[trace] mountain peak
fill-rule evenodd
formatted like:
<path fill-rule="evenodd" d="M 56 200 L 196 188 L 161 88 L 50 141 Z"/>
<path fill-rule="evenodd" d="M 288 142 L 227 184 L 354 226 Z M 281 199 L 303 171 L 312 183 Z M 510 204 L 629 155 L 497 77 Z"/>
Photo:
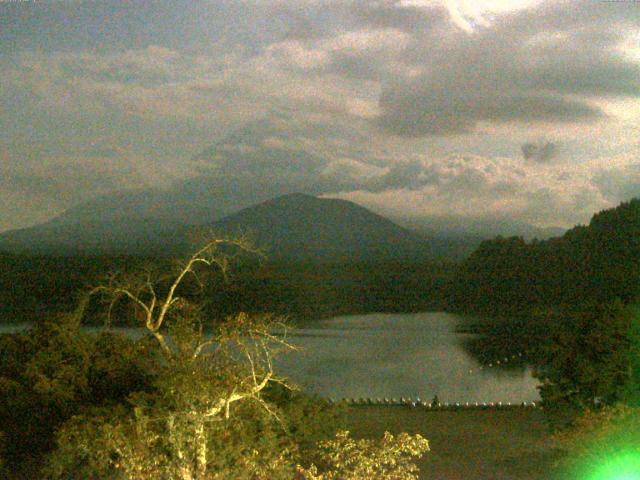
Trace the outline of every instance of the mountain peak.
<path fill-rule="evenodd" d="M 286 194 L 271 199 L 264 202 L 265 203 L 278 203 L 283 202 L 298 201 L 302 200 L 304 201 L 323 200 L 315 196 L 310 194 L 299 192 L 294 192 Z"/>
<path fill-rule="evenodd" d="M 425 257 L 428 247 L 427 242 L 420 236 L 354 203 L 345 200 L 320 198 L 302 193 L 290 193 L 244 209 L 213 224 L 213 230 L 227 234 L 250 233 L 260 245 L 269 249 L 271 258 L 330 260 L 346 261 L 391 258 Z"/>

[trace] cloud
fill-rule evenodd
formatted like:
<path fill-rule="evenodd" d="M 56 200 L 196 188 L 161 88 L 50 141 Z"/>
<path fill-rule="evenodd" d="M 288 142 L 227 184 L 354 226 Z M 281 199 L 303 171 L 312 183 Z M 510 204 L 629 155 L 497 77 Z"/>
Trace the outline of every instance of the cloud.
<path fill-rule="evenodd" d="M 372 117 L 383 132 L 401 136 L 448 135 L 473 132 L 478 123 L 513 124 L 559 124 L 592 122 L 606 116 L 598 101 L 611 96 L 638 96 L 640 91 L 640 66 L 614 49 L 627 38 L 610 25 L 622 32 L 630 20 L 586 3 L 577 9 L 602 13 L 602 21 L 589 14 L 567 15 L 568 3 L 522 10 L 529 2 L 518 4 L 515 13 L 498 1 L 476 10 L 459 2 L 388 2 L 308 2 L 299 7 L 286 1 L 256 5 L 255 15 L 275 14 L 282 27 L 256 32 L 255 43 L 234 35 L 211 44 L 209 51 L 171 48 L 161 44 L 103 52 L 89 50 L 61 51 L 49 54 L 20 53 L 10 72 L 13 87 L 31 92 L 32 102 L 47 108 L 96 112 L 117 111 L 146 118 L 178 116 L 199 121 L 243 122 L 276 107 Z M 470 35 L 450 22 L 452 12 L 463 12 L 466 18 L 490 18 Z M 228 6 L 222 9 L 236 19 L 238 28 L 249 21 L 243 13 Z M 299 26 L 311 34 L 291 35 Z M 217 8 L 210 5 L 205 9 L 210 15 Z"/>
<path fill-rule="evenodd" d="M 627 152 L 637 143 L 640 90 L 640 58 L 628 53 L 637 48 L 640 11 L 628 2 L 494 0 L 473 3 L 456 0 L 278 0 L 206 2 L 176 1 L 159 8 L 135 3 L 125 9 L 112 1 L 70 9 L 66 3 L 0 5 L 13 27 L 0 31 L 1 139 L 16 160 L 31 149 L 38 151 L 38 162 L 0 169 L 26 195 L 50 201 L 78 202 L 95 193 L 196 175 L 204 187 L 230 180 L 248 185 L 257 180 L 323 193 L 353 195 L 372 205 L 387 201 L 398 208 L 441 214 L 503 212 L 543 222 L 556 216 L 545 204 L 567 209 L 562 221 L 573 219 L 580 204 L 600 208 L 637 190 L 634 170 L 613 156 Z M 208 157 L 192 161 L 192 156 L 214 144 Z M 551 161 L 559 155 L 562 144 L 563 163 Z M 65 19 L 73 9 L 74 23 Z M 124 153 L 113 146 L 128 145 Z M 12 189 L 5 179 L 2 190 Z M 267 119 L 256 131 L 250 128 Z"/>
<path fill-rule="evenodd" d="M 111 193 L 120 190 L 147 187 L 148 183 L 143 171 L 146 167 L 139 157 L 129 155 L 121 148 L 114 147 L 102 149 L 95 149 L 84 155 L 57 156 L 39 152 L 30 158 L 17 158 L 5 152 L 0 163 L 0 190 L 14 194 L 26 194 L 59 208 L 67 207 L 90 199 L 99 195 Z"/>
<path fill-rule="evenodd" d="M 525 160 L 531 160 L 540 163 L 545 163 L 554 158 L 557 154 L 558 147 L 556 143 L 549 141 L 543 142 L 528 142 L 522 145 L 521 148 L 522 154 Z"/>
<path fill-rule="evenodd" d="M 405 84 L 387 88 L 382 94 L 380 101 L 381 114 L 376 120 L 377 125 L 389 133 L 402 136 L 447 135 L 470 133 L 480 121 L 493 121 L 498 123 L 521 122 L 527 123 L 538 122 L 566 123 L 593 120 L 605 116 L 600 109 L 578 101 L 528 93 L 483 95 L 477 91 L 479 87 L 457 87 L 452 79 L 452 84 L 441 90 L 428 82 L 423 83 Z"/>
<path fill-rule="evenodd" d="M 640 162 L 639 161 L 618 167 L 600 169 L 595 171 L 592 176 L 591 182 L 610 203 L 618 203 L 622 201 L 627 201 L 633 198 L 640 198 Z"/>
<path fill-rule="evenodd" d="M 110 82 L 151 86 L 174 82 L 182 78 L 188 66 L 188 59 L 175 51 L 162 47 L 151 45 L 144 49 L 136 50 L 127 50 L 121 53 L 98 56 L 87 53 L 79 55 L 65 55 L 60 58 L 60 68 L 71 76 L 87 78 L 100 82 Z"/>
<path fill-rule="evenodd" d="M 372 28 L 392 28 L 402 30 L 410 33 L 423 32 L 445 21 L 448 13 L 443 9 L 437 6 L 418 6 L 406 5 L 399 1 L 383 1 L 381 2 L 354 2 L 350 5 L 351 11 L 354 15 L 357 21 Z"/>
<path fill-rule="evenodd" d="M 372 179 L 364 184 L 362 189 L 372 192 L 378 192 L 390 190 L 418 190 L 428 185 L 436 185 L 440 183 L 440 173 L 434 165 L 425 165 L 423 162 L 417 161 L 410 162 L 398 163 L 390 166 L 385 174 Z"/>
<path fill-rule="evenodd" d="M 506 157 L 489 157 L 474 155 L 454 155 L 423 162 L 424 171 L 430 171 L 434 180 L 412 188 L 403 187 L 401 182 L 396 188 L 385 189 L 361 188 L 339 193 L 340 197 L 365 205 L 382 214 L 412 220 L 415 225 L 427 218 L 466 218 L 470 226 L 474 219 L 514 219 L 540 226 L 570 226 L 587 221 L 595 211 L 615 205 L 614 201 L 605 197 L 597 186 L 590 183 L 591 166 L 563 163 L 568 175 L 557 175 L 553 167 L 541 169 L 533 162 L 522 163 L 521 159 Z M 613 186 L 619 186 L 623 171 L 611 181 Z M 630 180 L 628 190 L 632 189 L 634 182 Z M 605 159 L 601 163 L 610 163 L 612 159 Z M 636 175 L 635 186 L 640 184 Z"/>
<path fill-rule="evenodd" d="M 470 133 L 480 122 L 532 125 L 586 123 L 606 117 L 597 101 L 615 97 L 640 97 L 640 64 L 620 54 L 615 48 L 632 32 L 627 28 L 629 20 L 605 11 L 599 22 L 589 15 L 570 16 L 567 8 L 594 10 L 591 4 L 572 5 L 564 2 L 531 9 L 504 16 L 501 21 L 488 24 L 471 35 L 462 31 L 445 30 L 446 34 L 435 37 L 428 33 L 415 41 L 405 61 L 423 61 L 423 73 L 413 78 L 396 78 L 385 86 L 380 97 L 381 113 L 376 122 L 386 132 L 403 136 L 446 135 Z"/>

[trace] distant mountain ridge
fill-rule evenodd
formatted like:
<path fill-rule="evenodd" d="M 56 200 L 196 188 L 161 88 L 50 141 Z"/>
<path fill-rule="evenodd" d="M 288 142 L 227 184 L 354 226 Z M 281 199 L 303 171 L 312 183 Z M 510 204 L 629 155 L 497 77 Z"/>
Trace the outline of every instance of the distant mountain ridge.
<path fill-rule="evenodd" d="M 198 231 L 212 231 L 222 235 L 248 234 L 259 245 L 268 250 L 268 258 L 278 260 L 367 261 L 395 259 L 409 259 L 462 258 L 476 246 L 476 242 L 426 236 L 400 226 L 388 219 L 350 201 L 318 197 L 300 193 L 284 195 L 250 206 L 217 221 L 197 224 L 162 219 L 125 217 L 67 222 L 59 219 L 35 227 L 7 232 L 0 234 L 0 248 L 8 252 L 25 254 L 86 255 L 96 254 L 105 255 L 179 255 L 188 252 L 191 237 Z"/>
<path fill-rule="evenodd" d="M 124 218 L 105 220 L 100 219 L 69 223 L 54 221 L 28 228 L 14 230 L 0 234 L 0 250 L 15 254 L 40 255 L 150 255 L 178 253 L 183 243 L 183 233 L 188 227 L 182 223 L 173 221 L 143 218 Z"/>
<path fill-rule="evenodd" d="M 390 217 L 399 224 L 416 231 L 429 235 L 436 235 L 441 237 L 464 238 L 480 241 L 500 236 L 507 237 L 522 237 L 528 241 L 535 239 L 544 240 L 549 238 L 562 236 L 567 230 L 559 227 L 538 227 L 516 219 L 495 217 L 468 218 L 461 216 L 434 216 L 430 217 L 414 218 Z"/>

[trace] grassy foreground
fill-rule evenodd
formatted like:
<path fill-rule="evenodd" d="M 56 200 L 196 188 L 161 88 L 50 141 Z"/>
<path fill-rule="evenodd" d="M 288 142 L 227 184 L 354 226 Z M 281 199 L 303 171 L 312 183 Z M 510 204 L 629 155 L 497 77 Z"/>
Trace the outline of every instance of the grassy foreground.
<path fill-rule="evenodd" d="M 560 453 L 552 447 L 540 410 L 529 409 L 487 410 L 430 411 L 419 408 L 378 406 L 358 406 L 349 408 L 348 426 L 355 437 L 380 437 L 386 429 L 394 434 L 403 431 L 413 434 L 418 432 L 429 440 L 431 449 L 419 462 L 422 479 L 439 480 L 540 480 L 549 478 L 549 470 Z"/>

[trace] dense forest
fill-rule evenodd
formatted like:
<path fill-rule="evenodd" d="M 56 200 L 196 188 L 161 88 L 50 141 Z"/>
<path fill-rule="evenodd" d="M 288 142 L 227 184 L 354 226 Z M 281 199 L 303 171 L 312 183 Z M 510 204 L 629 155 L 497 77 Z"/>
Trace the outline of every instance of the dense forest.
<path fill-rule="evenodd" d="M 233 262 L 217 245 L 224 243 L 244 253 L 252 249 L 242 242 L 212 239 L 172 270 L 161 264 L 153 274 L 147 265 L 140 271 L 115 274 L 80 297 L 75 309 L 67 314 L 49 315 L 29 329 L 0 335 L 0 477 L 13 478 L 84 479 L 88 478 L 206 480 L 241 479 L 250 480 L 285 479 L 328 480 L 336 478 L 362 478 L 364 471 L 379 478 L 416 478 L 414 460 L 430 449 L 427 440 L 419 435 L 385 435 L 381 440 L 355 440 L 339 427 L 340 408 L 295 390 L 273 370 L 272 358 L 280 352 L 293 349 L 285 337 L 274 336 L 273 329 L 285 320 L 277 316 L 240 314 L 214 319 L 201 308 L 202 295 L 194 294 L 186 279 L 219 280 Z M 82 327 L 95 297 L 109 313 L 123 299 L 138 309 L 119 311 L 147 333 L 137 340 L 105 328 L 96 334 Z"/>
<path fill-rule="evenodd" d="M 522 330 L 527 336 L 546 335 L 549 324 L 561 323 L 569 310 L 584 304 L 609 304 L 617 299 L 626 306 L 636 297 L 640 288 L 640 200 L 635 199 L 595 215 L 588 226 L 577 226 L 562 236 L 544 241 L 525 242 L 521 237 L 498 238 L 484 241 L 464 262 L 394 260 L 346 261 L 262 259 L 238 263 L 225 281 L 212 282 L 205 293 L 210 314 L 222 316 L 239 311 L 283 314 L 296 323 L 343 314 L 375 312 L 410 312 L 430 310 L 456 311 L 491 320 L 475 326 L 486 329 L 503 319 L 500 329 L 507 325 L 509 335 Z M 76 304 L 78 293 L 101 281 L 114 272 L 133 272 L 153 265 L 155 269 L 170 269 L 173 260 L 169 257 L 113 256 L 36 256 L 0 254 L 3 267 L 0 273 L 0 316 L 3 322 L 37 321 L 49 314 L 69 311 Z M 472 350 L 493 354 L 488 346 Z M 509 342 L 512 349 L 521 348 L 517 342 Z"/>
<path fill-rule="evenodd" d="M 346 262 L 265 260 L 241 265 L 222 287 L 219 283 L 210 293 L 219 312 L 249 311 L 287 314 L 297 321 L 350 313 L 440 310 L 453 310 L 481 316 L 531 318 L 532 313 L 552 310 L 585 302 L 607 303 L 619 298 L 626 305 L 636 296 L 640 288 L 640 199 L 635 199 L 595 215 L 588 226 L 577 226 L 562 236 L 543 241 L 526 242 L 520 237 L 487 239 L 465 260 L 458 264 L 448 261 L 375 260 Z M 147 264 L 170 263 L 170 258 L 130 256 L 35 256 L 0 254 L 3 267 L 0 273 L 0 315 L 3 321 L 33 320 L 45 312 L 67 311 L 75 302 L 76 292 L 98 281 L 110 272 L 137 269 Z"/>
<path fill-rule="evenodd" d="M 634 199 L 615 208 L 596 213 L 588 226 L 576 226 L 561 237 L 527 243 L 521 237 L 499 238 L 484 241 L 475 252 L 461 264 L 452 293 L 452 305 L 459 310 L 480 315 L 517 316 L 528 316 L 535 311 L 568 305 L 575 305 L 586 301 L 604 303 L 619 299 L 626 305 L 640 293 L 640 199 Z"/>
<path fill-rule="evenodd" d="M 237 265 L 224 282 L 217 282 L 208 288 L 210 313 L 223 315 L 241 311 L 260 313 L 270 312 L 289 316 L 296 323 L 343 314 L 375 312 L 411 312 L 445 309 L 447 300 L 447 293 L 456 265 L 445 261 L 419 264 L 400 260 L 396 261 L 339 263 L 333 262 L 273 262 L 266 259 Z M 170 266 L 174 259 L 165 257 L 104 256 L 78 257 L 25 256 L 4 254 L 0 259 L 3 265 L 0 275 L 0 321 L 9 322 L 38 321 L 43 315 L 68 311 L 74 307 L 79 292 L 103 280 L 111 272 L 136 271 L 148 265 L 161 265 Z"/>

